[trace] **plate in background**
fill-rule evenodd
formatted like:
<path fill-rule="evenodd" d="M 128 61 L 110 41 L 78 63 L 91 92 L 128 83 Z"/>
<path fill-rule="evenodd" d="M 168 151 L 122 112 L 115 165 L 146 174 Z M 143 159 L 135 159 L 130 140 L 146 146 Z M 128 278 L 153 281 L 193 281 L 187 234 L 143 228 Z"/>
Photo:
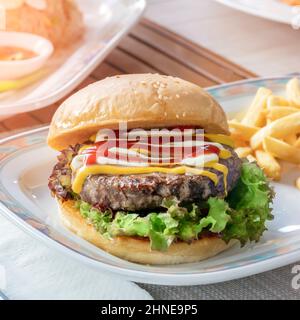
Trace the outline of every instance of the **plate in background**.
<path fill-rule="evenodd" d="M 214 0 L 227 6 L 240 11 L 260 17 L 268 19 L 274 21 L 292 25 L 293 24 L 297 24 L 300 28 L 300 7 L 296 8 L 288 5 L 284 3 L 279 0 Z"/>
<path fill-rule="evenodd" d="M 46 74 L 43 78 L 32 85 L 20 90 L 16 91 L 7 92 L 0 94 L 0 117 L 3 117 L 18 113 L 31 111 L 37 109 L 53 104 L 68 94 L 78 86 L 110 52 L 134 25 L 142 15 L 146 5 L 146 0 L 76 0 L 80 9 L 83 13 L 86 29 L 83 39 L 72 47 L 57 51 L 46 64 L 44 68 Z"/>
<path fill-rule="evenodd" d="M 84 264 L 95 268 L 102 272 L 108 272 L 120 275 L 129 280 L 144 283 L 171 285 L 192 285 L 214 283 L 243 277 L 273 269 L 300 260 L 300 233 L 299 190 L 294 187 L 294 180 L 299 174 L 299 170 L 296 166 L 288 165 L 284 167 L 283 180 L 279 183 L 273 183 L 277 194 L 274 205 L 275 220 L 268 223 L 268 230 L 264 235 L 259 243 L 252 243 L 241 249 L 238 245 L 219 255 L 202 262 L 177 265 L 161 266 L 151 266 L 135 264 L 115 257 L 99 249 L 73 234 L 61 226 L 58 217 L 56 203 L 50 195 L 47 185 L 48 177 L 56 160 L 57 153 L 47 147 L 46 142 L 47 128 L 41 128 L 4 139 L 0 143 L 0 212 L 6 217 L 32 236 L 45 242 L 48 247 L 56 249 L 69 256 L 75 258 Z M 258 87 L 265 86 L 280 94 L 284 92 L 285 84 L 291 77 L 282 77 L 253 80 L 247 80 L 235 83 L 223 85 L 207 89 L 216 98 L 230 115 L 236 114 L 249 105 Z"/>

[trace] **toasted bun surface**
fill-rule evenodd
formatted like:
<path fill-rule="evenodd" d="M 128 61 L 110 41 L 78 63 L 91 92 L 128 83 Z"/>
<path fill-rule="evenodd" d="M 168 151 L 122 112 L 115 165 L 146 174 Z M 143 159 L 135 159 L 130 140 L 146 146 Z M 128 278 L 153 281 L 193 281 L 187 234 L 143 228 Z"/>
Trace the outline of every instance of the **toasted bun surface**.
<path fill-rule="evenodd" d="M 172 243 L 167 252 L 153 251 L 150 250 L 150 244 L 148 239 L 144 239 L 131 237 L 117 237 L 111 240 L 104 237 L 90 224 L 81 215 L 78 209 L 74 208 L 74 201 L 70 201 L 62 202 L 58 201 L 62 221 L 65 226 L 77 235 L 111 254 L 129 261 L 144 264 L 162 265 L 171 264 L 176 264 L 200 261 L 216 255 L 221 252 L 231 247 L 237 241 L 232 241 L 228 244 L 216 237 L 209 237 L 200 239 L 189 244 L 184 242 Z"/>
<path fill-rule="evenodd" d="M 68 99 L 59 107 L 54 116 L 51 124 L 48 139 L 48 143 L 52 148 L 60 150 L 73 144 L 85 142 L 101 128 L 118 129 L 119 123 L 126 122 L 128 129 L 137 128 L 160 128 L 180 126 L 196 126 L 202 128 L 209 133 L 229 134 L 225 113 L 216 101 L 200 87 L 196 85 L 178 78 L 153 74 L 134 74 L 111 77 L 95 83 L 79 91 Z"/>

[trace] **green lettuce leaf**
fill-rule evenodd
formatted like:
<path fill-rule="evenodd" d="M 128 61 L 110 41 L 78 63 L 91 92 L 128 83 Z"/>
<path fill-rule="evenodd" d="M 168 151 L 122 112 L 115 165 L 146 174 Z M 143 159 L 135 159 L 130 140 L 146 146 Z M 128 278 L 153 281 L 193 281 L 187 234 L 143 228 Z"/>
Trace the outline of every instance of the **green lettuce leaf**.
<path fill-rule="evenodd" d="M 163 251 L 166 250 L 173 241 L 175 237 L 178 232 L 178 226 L 179 222 L 173 218 L 170 213 L 162 213 L 158 214 L 156 213 L 152 213 L 149 220 L 150 224 L 149 237 L 150 239 L 151 249 L 155 250 L 159 250 Z"/>
<path fill-rule="evenodd" d="M 206 217 L 201 217 L 197 216 L 194 212 L 198 211 L 197 205 L 193 205 L 193 209 L 190 214 L 189 217 L 194 219 L 183 219 L 180 221 L 179 232 L 178 236 L 182 240 L 188 241 L 193 239 L 197 239 L 199 234 L 205 229 L 215 233 L 219 233 L 225 229 L 226 225 L 230 218 L 230 217 L 227 213 L 228 209 L 228 205 L 225 200 L 211 197 L 207 202 L 209 209 L 208 213 Z"/>
<path fill-rule="evenodd" d="M 108 227 L 108 231 L 111 236 L 139 236 L 144 237 L 148 235 L 149 233 L 149 223 L 148 218 L 143 218 L 138 216 L 140 215 L 136 214 L 127 214 L 124 212 L 118 212 L 115 217 L 115 218 L 112 222 Z"/>
<path fill-rule="evenodd" d="M 79 200 L 77 201 L 76 202 L 76 206 L 80 211 L 81 215 L 85 218 L 91 223 L 93 224 L 97 231 L 98 231 L 102 234 L 106 234 L 108 228 L 111 224 L 112 220 L 112 216 L 110 212 L 108 211 L 104 212 L 100 212 L 100 211 L 94 208 L 89 204 L 83 201 Z"/>
<path fill-rule="evenodd" d="M 208 202 L 210 209 L 207 218 L 203 218 L 203 219 L 212 218 L 214 221 L 212 225 L 209 230 L 215 233 L 219 233 L 225 229 L 227 223 L 230 219 L 230 217 L 227 213 L 229 205 L 224 200 L 216 198 L 209 198 Z"/>
<path fill-rule="evenodd" d="M 274 197 L 274 193 L 267 180 L 262 170 L 254 163 L 244 162 L 242 166 L 241 176 L 235 188 L 232 190 L 227 199 L 230 207 L 230 215 L 231 219 L 222 233 L 224 241 L 228 241 L 231 239 L 238 239 L 243 246 L 248 241 L 258 241 L 263 233 L 266 229 L 265 225 L 267 220 L 273 220 L 271 205 Z"/>

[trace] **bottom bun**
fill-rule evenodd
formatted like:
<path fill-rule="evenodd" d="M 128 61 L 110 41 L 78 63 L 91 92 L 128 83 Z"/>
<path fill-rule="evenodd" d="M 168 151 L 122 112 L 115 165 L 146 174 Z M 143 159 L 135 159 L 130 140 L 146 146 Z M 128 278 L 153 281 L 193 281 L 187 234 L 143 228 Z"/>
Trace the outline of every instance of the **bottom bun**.
<path fill-rule="evenodd" d="M 150 242 L 146 237 L 145 239 L 132 237 L 121 236 L 110 239 L 103 237 L 86 219 L 82 217 L 78 209 L 74 207 L 75 202 L 70 200 L 65 202 L 58 201 L 60 209 L 61 219 L 64 225 L 70 230 L 82 238 L 111 254 L 129 261 L 144 264 L 159 265 L 176 264 L 200 261 L 216 255 L 221 252 L 229 248 L 238 241 L 233 240 L 226 244 L 222 239 L 215 237 L 207 237 L 196 240 L 189 244 L 185 242 L 180 242 L 172 243 L 168 250 L 163 252 L 159 251 L 151 251 L 150 246 Z"/>

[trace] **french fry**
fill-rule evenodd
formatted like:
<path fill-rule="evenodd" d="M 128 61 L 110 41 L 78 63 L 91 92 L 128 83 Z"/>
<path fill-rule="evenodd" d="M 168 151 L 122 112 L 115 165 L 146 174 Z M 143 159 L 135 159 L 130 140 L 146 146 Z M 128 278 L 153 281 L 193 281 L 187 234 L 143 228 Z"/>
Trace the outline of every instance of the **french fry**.
<path fill-rule="evenodd" d="M 272 121 L 268 116 L 268 114 L 270 110 L 270 106 L 268 106 L 268 101 L 267 104 L 267 108 L 263 110 L 266 120 L 266 124 L 270 124 Z"/>
<path fill-rule="evenodd" d="M 299 109 L 294 107 L 287 106 L 283 108 L 281 107 L 273 107 L 267 110 L 267 119 L 273 121 L 283 117 L 289 115 L 293 113 L 299 112 Z"/>
<path fill-rule="evenodd" d="M 300 149 L 294 146 L 292 146 L 283 141 L 270 137 L 266 137 L 263 141 L 263 146 L 265 151 L 271 154 L 275 157 L 280 159 L 283 160 L 297 164 L 300 164 Z"/>
<path fill-rule="evenodd" d="M 240 136 L 231 135 L 232 140 L 233 138 L 235 148 L 244 147 L 249 147 L 249 143 L 244 140 L 242 140 Z"/>
<path fill-rule="evenodd" d="M 267 115 L 266 123 L 269 124 L 273 121 L 279 118 L 289 114 L 294 113 L 289 109 L 285 110 L 285 108 L 292 108 L 291 104 L 288 100 L 281 96 L 278 96 L 272 95 L 268 97 L 267 102 L 266 116 Z M 297 107 L 296 109 L 295 107 L 296 111 L 293 112 L 297 112 Z M 274 111 L 271 109 L 275 109 Z"/>
<path fill-rule="evenodd" d="M 263 111 L 266 107 L 267 105 L 267 101 L 268 97 L 272 94 L 272 91 L 268 89 L 261 87 L 263 88 L 259 88 L 254 99 L 252 103 L 247 111 L 245 116 L 241 122 L 245 125 L 257 127 L 262 127 L 265 123 L 265 117 Z"/>
<path fill-rule="evenodd" d="M 272 120 L 268 118 L 266 120 L 266 124 L 268 125 L 272 123 Z"/>
<path fill-rule="evenodd" d="M 297 78 L 293 78 L 288 82 L 286 88 L 288 100 L 295 106 L 300 108 L 300 84 L 298 79 Z"/>
<path fill-rule="evenodd" d="M 235 151 L 239 157 L 240 158 L 248 158 L 246 157 L 252 154 L 252 149 L 249 147 L 239 147 L 235 149 Z"/>
<path fill-rule="evenodd" d="M 300 132 L 300 111 L 281 118 L 276 120 L 270 124 L 259 130 L 250 140 L 250 145 L 252 149 L 256 149 L 261 146 L 263 141 L 266 137 L 283 138 L 291 134 L 296 134 Z"/>
<path fill-rule="evenodd" d="M 247 141 L 249 141 L 252 136 L 257 132 L 258 132 L 260 128 L 243 124 L 243 123 L 238 122 L 235 120 L 231 120 L 233 121 L 229 121 L 229 127 L 233 135 L 239 136 L 243 139 Z"/>
<path fill-rule="evenodd" d="M 295 144 L 297 141 L 297 136 L 296 134 L 292 134 L 290 135 L 289 135 L 286 137 L 284 139 L 285 142 L 291 145 L 295 145 Z"/>
<path fill-rule="evenodd" d="M 276 96 L 272 95 L 267 98 L 267 108 L 270 109 L 274 107 L 290 106 L 288 105 L 290 105 L 289 101 L 284 98 L 280 96 Z"/>
<path fill-rule="evenodd" d="M 263 169 L 267 176 L 275 180 L 279 180 L 281 175 L 281 168 L 279 164 L 273 156 L 269 153 L 261 150 L 257 150 L 255 153 L 258 165 Z"/>

